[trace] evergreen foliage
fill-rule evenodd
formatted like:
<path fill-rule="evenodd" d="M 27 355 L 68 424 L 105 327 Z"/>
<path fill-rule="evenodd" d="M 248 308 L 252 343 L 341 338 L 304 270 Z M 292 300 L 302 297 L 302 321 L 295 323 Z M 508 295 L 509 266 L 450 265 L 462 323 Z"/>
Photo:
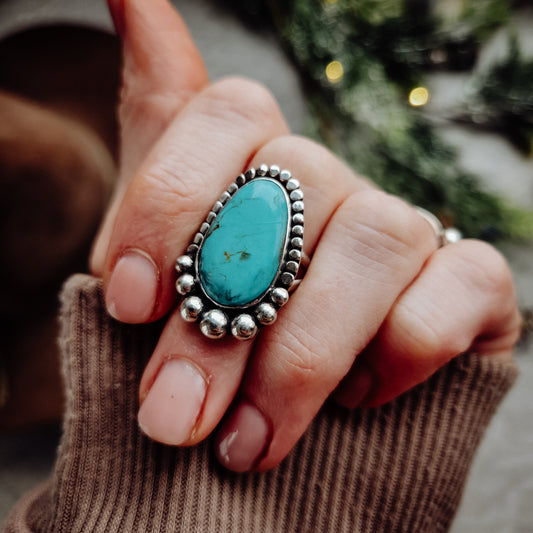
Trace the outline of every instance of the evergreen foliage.
<path fill-rule="evenodd" d="M 269 17 L 302 75 L 314 121 L 311 132 L 347 161 L 360 173 L 368 176 L 385 189 L 433 212 L 446 224 L 455 225 L 466 235 L 491 240 L 502 238 L 531 238 L 533 234 L 533 213 L 513 207 L 505 200 L 483 190 L 477 177 L 459 168 L 455 151 L 441 139 L 427 116 L 407 102 L 411 89 L 422 84 L 426 73 L 433 69 L 471 70 L 475 64 L 480 46 L 498 28 L 509 23 L 514 4 L 509 0 L 268 0 L 231 0 L 236 7 L 262 23 Z M 530 88 L 533 77 L 533 62 L 522 57 L 515 39 L 506 58 L 472 77 L 469 96 L 455 119 L 498 131 L 508 136 L 524 151 L 530 152 L 533 128 L 533 92 Z"/>

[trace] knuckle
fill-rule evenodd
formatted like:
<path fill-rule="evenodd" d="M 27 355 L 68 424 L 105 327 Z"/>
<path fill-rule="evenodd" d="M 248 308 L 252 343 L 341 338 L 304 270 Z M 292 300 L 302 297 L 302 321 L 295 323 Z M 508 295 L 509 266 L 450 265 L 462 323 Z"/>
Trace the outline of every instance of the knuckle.
<path fill-rule="evenodd" d="M 301 179 L 307 199 L 311 199 L 311 203 L 323 201 L 325 186 L 329 188 L 330 192 L 329 201 L 336 206 L 355 190 L 366 188 L 368 186 L 344 162 L 333 154 L 329 149 L 313 140 L 297 135 L 285 134 L 274 138 L 261 147 L 252 160 L 253 167 L 264 163 L 274 163 L 282 168 L 287 168 L 293 172 L 296 178 Z"/>
<path fill-rule="evenodd" d="M 367 190 L 355 193 L 348 197 L 337 211 L 336 216 L 338 227 L 337 231 L 342 237 L 346 250 L 359 250 L 376 265 L 393 266 L 403 270 L 406 265 L 406 261 L 410 263 L 416 258 L 418 262 L 426 259 L 433 249 L 435 240 L 431 229 L 427 223 L 409 204 L 398 198 L 377 190 Z"/>
<path fill-rule="evenodd" d="M 212 101 L 219 112 L 229 114 L 237 120 L 242 120 L 256 124 L 265 121 L 271 121 L 273 117 L 281 117 L 279 107 L 272 93 L 263 85 L 257 82 L 245 78 L 231 77 L 215 82 L 206 92 L 206 96 Z"/>
<path fill-rule="evenodd" d="M 146 90 L 143 92 L 136 88 L 132 90 L 129 86 L 124 86 L 121 93 L 119 109 L 119 118 L 123 124 L 141 123 L 145 121 L 150 121 L 158 124 L 159 129 L 161 129 L 172 120 L 184 102 L 184 97 L 169 93 L 153 93 Z"/>
<path fill-rule="evenodd" d="M 505 334 L 516 335 L 517 321 L 516 300 L 512 275 L 503 256 L 491 246 L 483 242 L 465 240 L 450 246 L 445 247 L 439 252 L 446 260 L 440 263 L 442 278 L 434 278 L 434 283 L 440 280 L 445 282 L 434 295 L 430 304 L 422 304 L 419 298 L 404 298 L 399 301 L 387 321 L 386 331 L 390 331 L 395 345 L 399 347 L 402 353 L 407 353 L 412 360 L 421 362 L 431 360 L 442 365 L 453 357 L 468 350 L 479 335 L 488 336 Z M 442 305 L 434 305 L 435 294 L 438 299 L 442 299 Z"/>
<path fill-rule="evenodd" d="M 143 187 L 142 195 L 144 203 L 149 199 L 155 202 L 158 208 L 168 213 L 178 211 L 195 212 L 199 207 L 198 199 L 201 195 L 201 189 L 194 180 L 186 178 L 195 175 L 195 159 L 192 155 L 187 158 L 181 158 L 177 154 L 167 153 L 165 157 L 160 159 L 155 165 L 150 165 L 142 171 Z"/>
<path fill-rule="evenodd" d="M 338 163 L 334 155 L 325 147 L 310 139 L 296 135 L 285 135 L 276 138 L 268 142 L 265 146 L 260 149 L 255 158 L 257 161 L 267 161 L 274 160 L 280 165 L 307 170 L 311 165 L 314 174 L 323 174 L 327 179 L 331 173 L 332 166 L 335 167 Z"/>
<path fill-rule="evenodd" d="M 486 310 L 484 323 L 480 327 L 480 333 L 483 337 L 498 336 L 506 336 L 511 346 L 515 343 L 520 334 L 521 326 L 520 314 L 518 310 L 516 292 L 513 276 L 507 262 L 501 253 L 487 243 L 473 240 L 467 240 L 457 244 L 458 254 L 462 261 L 458 267 L 460 271 L 456 274 L 463 277 L 465 284 L 473 290 L 479 300 L 485 302 L 484 306 Z"/>
<path fill-rule="evenodd" d="M 470 345 L 472 340 L 467 329 L 450 331 L 449 327 L 430 313 L 425 312 L 424 308 L 403 303 L 399 303 L 394 312 L 394 320 L 401 333 L 401 352 L 408 354 L 411 360 L 423 362 L 429 359 L 442 363 L 457 355 L 466 351 Z"/>
<path fill-rule="evenodd" d="M 284 328 L 283 339 L 273 339 L 275 348 L 272 355 L 278 370 L 278 378 L 281 386 L 290 389 L 300 390 L 315 387 L 320 383 L 327 381 L 327 373 L 323 359 L 313 347 L 317 341 L 310 332 L 293 323 L 291 328 Z"/>
<path fill-rule="evenodd" d="M 463 276 L 467 277 L 469 283 L 485 294 L 492 295 L 500 299 L 503 297 L 509 299 L 510 295 L 514 297 L 514 283 L 511 271 L 503 255 L 493 247 L 485 242 L 474 240 L 466 240 L 456 244 L 456 252 L 460 262 L 459 267 Z"/>
<path fill-rule="evenodd" d="M 421 241 L 430 241 L 431 229 L 421 216 L 408 204 L 399 198 L 378 190 L 367 190 L 352 195 L 348 200 L 346 208 L 354 219 L 356 224 L 361 227 L 367 227 L 375 233 L 391 239 L 391 243 L 396 243 L 401 246 L 407 246 L 415 249 Z"/>

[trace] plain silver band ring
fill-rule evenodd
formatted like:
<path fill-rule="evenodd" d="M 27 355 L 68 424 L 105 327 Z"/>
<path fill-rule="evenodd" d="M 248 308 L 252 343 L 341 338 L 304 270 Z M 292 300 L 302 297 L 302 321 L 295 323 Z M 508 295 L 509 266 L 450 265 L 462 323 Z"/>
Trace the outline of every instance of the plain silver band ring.
<path fill-rule="evenodd" d="M 453 227 L 445 228 L 438 218 L 433 214 L 425 209 L 414 205 L 415 210 L 430 224 L 434 231 L 436 236 L 439 248 L 440 248 L 448 244 L 456 243 L 462 239 L 462 234 L 457 228 Z"/>

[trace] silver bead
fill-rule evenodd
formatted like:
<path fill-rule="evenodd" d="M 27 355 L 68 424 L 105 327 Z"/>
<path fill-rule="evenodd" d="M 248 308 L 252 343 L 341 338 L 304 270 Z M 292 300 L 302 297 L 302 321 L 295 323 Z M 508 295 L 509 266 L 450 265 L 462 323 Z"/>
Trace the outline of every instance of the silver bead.
<path fill-rule="evenodd" d="M 248 340 L 253 338 L 257 333 L 258 328 L 253 318 L 248 314 L 241 314 L 235 318 L 232 322 L 231 327 L 232 335 L 239 340 Z"/>
<path fill-rule="evenodd" d="M 245 175 L 244 174 L 240 174 L 236 179 L 236 182 L 238 186 L 241 186 L 245 184 L 247 179 Z"/>
<path fill-rule="evenodd" d="M 272 324 L 276 321 L 277 317 L 277 312 L 275 308 L 270 304 L 266 303 L 261 303 L 263 304 L 258 305 L 255 312 L 256 316 L 261 325 L 267 326 Z"/>
<path fill-rule="evenodd" d="M 287 303 L 289 299 L 289 294 L 287 290 L 279 287 L 272 290 L 270 297 L 273 303 L 279 307 L 281 307 Z"/>
<path fill-rule="evenodd" d="M 293 190 L 290 195 L 290 199 L 293 201 L 296 201 L 303 200 L 304 196 L 304 194 L 302 190 L 300 189 L 296 189 L 298 190 Z M 288 183 L 287 187 L 288 189 L 288 185 L 289 185 Z"/>
<path fill-rule="evenodd" d="M 291 260 L 296 261 L 300 261 L 302 256 L 302 254 L 300 250 L 295 249 L 291 249 L 288 255 Z"/>
<path fill-rule="evenodd" d="M 291 179 L 291 172 L 287 170 L 282 170 L 280 173 L 279 179 L 283 182 L 285 182 Z"/>
<path fill-rule="evenodd" d="M 176 289 L 178 293 L 182 295 L 186 295 L 191 292 L 194 287 L 195 283 L 194 277 L 190 274 L 184 274 L 178 278 L 176 282 Z"/>
<path fill-rule="evenodd" d="M 296 225 L 292 227 L 292 232 L 295 236 L 302 237 L 304 232 L 304 229 L 302 225 Z"/>
<path fill-rule="evenodd" d="M 187 251 L 187 254 L 189 254 L 193 255 L 197 253 L 199 248 L 199 246 L 198 245 L 193 243 L 189 245 L 186 251 Z"/>
<path fill-rule="evenodd" d="M 287 271 L 293 274 L 295 274 L 298 272 L 299 264 L 297 261 L 289 261 L 288 263 L 287 261 L 286 267 L 285 267 Z"/>
<path fill-rule="evenodd" d="M 300 237 L 295 237 L 291 239 L 291 245 L 293 248 L 302 249 L 303 247 L 303 239 Z"/>
<path fill-rule="evenodd" d="M 185 321 L 190 322 L 194 322 L 197 320 L 203 309 L 203 304 L 201 298 L 194 296 L 192 296 L 185 299 L 182 303 L 180 307 L 180 312 L 181 316 Z"/>
<path fill-rule="evenodd" d="M 184 273 L 190 269 L 191 269 L 193 265 L 193 261 L 191 257 L 187 255 L 183 255 L 183 256 L 178 257 L 176 261 L 176 270 L 180 273 Z"/>
<path fill-rule="evenodd" d="M 221 196 L 218 201 L 223 205 L 231 198 L 231 194 L 229 192 L 225 191 Z"/>
<path fill-rule="evenodd" d="M 280 167 L 276 165 L 272 165 L 270 168 L 269 173 L 271 177 L 275 178 L 279 176 L 280 174 Z"/>
<path fill-rule="evenodd" d="M 245 177 L 247 181 L 252 180 L 255 176 L 255 169 L 253 168 L 249 168 L 245 173 Z"/>
<path fill-rule="evenodd" d="M 193 243 L 199 246 L 202 242 L 204 238 L 204 236 L 202 233 L 198 232 L 195 236 L 193 240 Z"/>
<path fill-rule="evenodd" d="M 200 233 L 205 234 L 209 230 L 210 226 L 210 224 L 206 222 L 203 222 L 200 229 Z"/>
<path fill-rule="evenodd" d="M 257 176 L 262 176 L 260 177 L 266 176 L 269 171 L 269 167 L 265 164 L 261 164 L 263 165 L 260 165 L 256 172 Z"/>
<path fill-rule="evenodd" d="M 295 213 L 292 218 L 293 224 L 298 225 L 303 225 L 304 221 L 304 215 L 301 213 Z"/>
<path fill-rule="evenodd" d="M 227 316 L 221 310 L 214 309 L 205 313 L 200 323 L 200 328 L 202 332 L 206 337 L 214 339 L 222 338 L 226 335 L 228 322 Z"/>
<path fill-rule="evenodd" d="M 292 203 L 292 208 L 295 213 L 299 213 L 303 212 L 304 208 L 304 202 L 302 201 L 296 201 Z"/>
<path fill-rule="evenodd" d="M 239 189 L 239 186 L 235 183 L 233 183 L 228 187 L 227 192 L 232 195 Z"/>
<path fill-rule="evenodd" d="M 289 286 L 293 283 L 295 279 L 295 275 L 290 273 L 291 272 L 283 272 L 280 277 L 281 281 L 284 285 Z"/>
<path fill-rule="evenodd" d="M 462 234 L 458 229 L 453 227 L 451 227 L 444 229 L 443 236 L 442 240 L 444 244 L 450 244 L 455 243 L 461 240 L 462 238 Z"/>
<path fill-rule="evenodd" d="M 298 180 L 294 178 L 289 179 L 289 180 L 286 185 L 287 190 L 292 191 L 293 191 L 299 188 L 300 186 L 300 184 Z"/>

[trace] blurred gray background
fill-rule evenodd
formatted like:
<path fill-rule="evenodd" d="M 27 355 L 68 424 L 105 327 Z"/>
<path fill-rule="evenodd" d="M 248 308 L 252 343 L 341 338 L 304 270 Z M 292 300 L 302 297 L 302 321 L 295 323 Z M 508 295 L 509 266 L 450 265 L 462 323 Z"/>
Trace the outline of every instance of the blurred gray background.
<path fill-rule="evenodd" d="M 519 347 L 516 358 L 522 372 L 518 381 L 505 400 L 488 431 L 477 456 L 452 533 L 533 533 L 533 344 L 530 340 Z M 184 17 L 203 56 L 213 80 L 228 74 L 242 74 L 262 82 L 272 90 L 294 131 L 303 133 L 306 116 L 306 110 L 299 79 L 274 37 L 245 27 L 234 15 L 206 1 L 176 0 L 176 4 Z M 500 137 L 487 133 L 473 132 L 465 128 L 443 124 L 441 128 L 444 136 L 460 150 L 462 165 L 484 177 L 487 187 L 526 207 L 533 208 L 533 159 L 525 157 Z M 54 426 L 26 433 L 0 435 L 0 523 L 19 496 L 44 478 L 52 467 L 59 430 Z M 35 24 L 65 22 L 80 23 L 113 32 L 104 0 L 0 0 L 0 38 Z M 510 261 L 518 288 L 520 306 L 533 308 L 533 245 L 505 244 L 499 247 Z M 432 96 L 427 113 L 440 113 L 454 104 L 464 87 L 465 75 L 441 73 L 430 78 L 428 83 Z M 533 55 L 533 9 L 527 10 L 517 23 L 524 43 Z M 505 40 L 502 34 L 495 36 L 482 53 L 481 61 L 501 51 Z"/>

